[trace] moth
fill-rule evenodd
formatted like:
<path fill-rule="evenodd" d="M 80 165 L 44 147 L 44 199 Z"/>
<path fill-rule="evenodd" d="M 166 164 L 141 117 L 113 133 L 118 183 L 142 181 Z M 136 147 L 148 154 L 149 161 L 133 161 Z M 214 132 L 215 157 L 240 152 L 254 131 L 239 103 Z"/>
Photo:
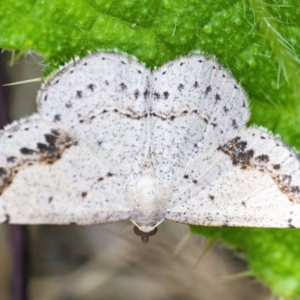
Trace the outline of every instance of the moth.
<path fill-rule="evenodd" d="M 130 219 L 135 226 L 134 230 L 145 244 L 156 231 L 158 225 L 166 219 L 187 224 L 219 226 L 300 227 L 300 165 L 298 155 L 277 137 L 260 127 L 245 128 L 249 117 L 249 103 L 245 92 L 232 76 L 215 60 L 196 53 L 171 61 L 152 72 L 133 57 L 118 52 L 98 52 L 69 64 L 61 69 L 42 86 L 37 99 L 38 113 L 8 125 L 0 133 L 0 222 L 16 224 L 96 224 Z"/>

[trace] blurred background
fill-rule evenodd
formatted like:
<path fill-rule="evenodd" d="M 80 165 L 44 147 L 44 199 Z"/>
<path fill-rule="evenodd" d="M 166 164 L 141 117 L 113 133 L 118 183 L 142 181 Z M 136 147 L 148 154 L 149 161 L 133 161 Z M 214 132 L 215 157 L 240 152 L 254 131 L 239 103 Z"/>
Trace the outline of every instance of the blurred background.
<path fill-rule="evenodd" d="M 267 300 L 276 299 L 265 287 L 254 278 L 247 275 L 247 263 L 242 254 L 217 241 L 197 264 L 199 258 L 209 244 L 209 240 L 197 235 L 190 235 L 188 226 L 165 221 L 160 225 L 157 234 L 151 238 L 147 246 L 143 245 L 140 239 L 133 232 L 133 226 L 129 221 L 111 224 L 88 226 L 27 226 L 28 252 L 27 268 L 29 276 L 29 299 L 53 299 L 57 300 L 74 299 L 113 299 L 169 300 L 194 299 L 213 300 L 217 299 L 234 300 Z M 4 87 L 0 87 L 7 102 L 11 121 L 29 115 L 36 110 L 35 99 L 41 83 L 37 82 Z M 0 55 L 0 80 L 2 84 L 42 77 L 43 68 L 41 57 L 29 54 L 12 67 L 7 66 L 13 54 L 5 52 Z M 0 299 L 10 299 L 12 271 L 11 227 L 7 225 L 0 225 Z"/>

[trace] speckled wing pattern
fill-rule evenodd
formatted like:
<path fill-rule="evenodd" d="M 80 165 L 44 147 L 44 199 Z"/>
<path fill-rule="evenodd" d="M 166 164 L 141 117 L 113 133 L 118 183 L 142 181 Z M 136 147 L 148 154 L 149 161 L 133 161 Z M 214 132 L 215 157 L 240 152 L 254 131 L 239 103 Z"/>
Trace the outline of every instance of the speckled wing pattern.
<path fill-rule="evenodd" d="M 83 224 L 101 223 L 130 219 L 141 232 L 152 232 L 165 219 L 196 225 L 277 227 L 300 227 L 300 162 L 295 152 L 266 130 L 258 127 L 245 128 L 249 115 L 249 104 L 242 87 L 214 59 L 194 54 L 174 60 L 151 72 L 133 58 L 120 53 L 104 52 L 90 55 L 63 68 L 43 86 L 38 97 L 38 114 L 7 126 L 0 134 L 0 222 L 18 223 Z"/>
<path fill-rule="evenodd" d="M 248 100 L 242 88 L 215 60 L 197 55 L 191 55 L 165 65 L 154 73 L 154 96 L 152 104 L 153 119 L 152 138 L 152 151 L 154 163 L 157 167 L 157 175 L 161 183 L 171 188 L 172 197 L 166 208 L 165 218 L 175 221 L 189 224 L 217 226 L 289 227 L 300 227 L 300 162 L 295 152 L 266 130 L 258 127 L 244 128 L 249 118 Z"/>
<path fill-rule="evenodd" d="M 151 73 L 132 58 L 111 53 L 100 53 L 71 64 L 60 71 L 42 87 L 38 97 L 38 106 L 39 116 L 34 116 L 8 126 L 0 134 L 0 218 L 1 222 L 18 223 L 90 224 L 123 220 L 130 218 L 130 209 L 126 195 L 127 186 L 140 172 L 141 167 L 144 163 L 148 141 L 147 137 L 148 77 Z M 47 161 L 47 151 L 54 157 Z M 61 140 L 56 147 L 57 139 Z"/>

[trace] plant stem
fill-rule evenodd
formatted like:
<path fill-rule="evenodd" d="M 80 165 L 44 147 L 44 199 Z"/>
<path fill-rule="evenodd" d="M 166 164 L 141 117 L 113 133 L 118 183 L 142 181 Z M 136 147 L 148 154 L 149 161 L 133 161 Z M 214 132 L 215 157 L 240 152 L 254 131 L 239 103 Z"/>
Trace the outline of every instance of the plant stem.
<path fill-rule="evenodd" d="M 12 300 L 27 300 L 27 278 L 26 273 L 27 257 L 26 232 L 26 226 L 20 225 L 10 225 L 10 238 L 12 254 L 13 267 L 12 290 Z M 8 108 L 7 100 L 3 91 L 2 83 L 0 77 L 0 129 L 2 129 L 5 125 L 9 123 Z"/>

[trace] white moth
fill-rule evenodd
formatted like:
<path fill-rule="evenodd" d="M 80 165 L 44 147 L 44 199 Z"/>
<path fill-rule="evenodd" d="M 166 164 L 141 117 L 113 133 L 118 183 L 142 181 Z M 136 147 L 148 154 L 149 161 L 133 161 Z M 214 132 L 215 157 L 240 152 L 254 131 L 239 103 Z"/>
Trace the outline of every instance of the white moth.
<path fill-rule="evenodd" d="M 170 62 L 152 72 L 134 58 L 123 54 L 104 52 L 90 55 L 65 67 L 51 78 L 42 88 L 37 99 L 39 113 L 9 125 L 0 134 L 0 222 L 19 224 L 95 224 L 129 219 L 136 225 L 135 230 L 145 244 L 156 231 L 156 227 L 165 219 L 190 224 L 220 226 L 291 227 L 300 227 L 300 164 L 297 155 L 277 138 L 263 128 L 245 127 L 249 117 L 248 100 L 241 86 L 213 59 L 197 54 L 193 54 Z"/>

